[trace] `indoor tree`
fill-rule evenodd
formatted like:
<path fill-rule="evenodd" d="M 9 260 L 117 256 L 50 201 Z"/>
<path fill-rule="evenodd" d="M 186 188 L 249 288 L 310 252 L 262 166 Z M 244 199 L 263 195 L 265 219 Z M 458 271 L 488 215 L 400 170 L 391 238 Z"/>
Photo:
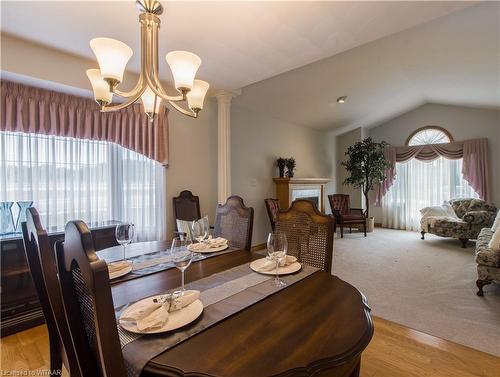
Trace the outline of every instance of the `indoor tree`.
<path fill-rule="evenodd" d="M 348 147 L 345 154 L 349 158 L 340 164 L 346 168 L 348 176 L 343 183 L 360 188 L 365 198 L 366 208 L 366 217 L 369 218 L 369 201 L 368 194 L 376 185 L 386 180 L 385 169 L 391 166 L 390 162 L 385 158 L 384 149 L 388 144 L 384 141 L 379 143 L 374 141 L 369 137 Z"/>

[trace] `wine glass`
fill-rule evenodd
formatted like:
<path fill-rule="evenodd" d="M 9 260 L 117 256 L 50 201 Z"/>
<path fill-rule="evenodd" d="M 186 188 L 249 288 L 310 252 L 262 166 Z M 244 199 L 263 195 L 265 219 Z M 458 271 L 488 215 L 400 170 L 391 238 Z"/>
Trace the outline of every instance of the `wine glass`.
<path fill-rule="evenodd" d="M 116 239 L 119 244 L 123 246 L 123 260 L 127 259 L 126 258 L 126 249 L 127 245 L 131 243 L 134 237 L 135 233 L 135 228 L 134 224 L 130 223 L 122 223 L 117 225 L 115 232 Z"/>
<path fill-rule="evenodd" d="M 181 294 L 185 291 L 184 277 L 184 273 L 191 263 L 193 258 L 193 252 L 188 249 L 189 242 L 185 239 L 180 237 L 176 237 L 172 240 L 172 244 L 170 249 L 170 253 L 172 261 L 177 268 L 181 271 Z"/>
<path fill-rule="evenodd" d="M 209 228 L 208 221 L 207 223 L 206 218 L 203 218 L 197 221 L 193 221 L 191 224 L 191 232 L 192 238 L 201 243 L 205 240 L 208 234 Z"/>
<path fill-rule="evenodd" d="M 268 254 L 270 259 L 275 261 L 276 265 L 276 276 L 274 282 L 277 287 L 282 287 L 287 286 L 285 282 L 279 278 L 279 273 L 278 269 L 280 264 L 286 257 L 288 247 L 286 235 L 283 231 L 274 231 L 269 233 L 267 241 L 267 248 Z"/>

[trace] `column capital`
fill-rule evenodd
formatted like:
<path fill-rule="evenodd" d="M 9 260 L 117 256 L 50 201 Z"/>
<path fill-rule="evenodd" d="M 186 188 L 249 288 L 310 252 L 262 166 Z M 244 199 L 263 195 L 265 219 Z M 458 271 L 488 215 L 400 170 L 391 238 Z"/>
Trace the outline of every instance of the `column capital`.
<path fill-rule="evenodd" d="M 232 98 L 236 97 L 241 94 L 241 90 L 228 90 L 220 89 L 214 91 L 214 95 L 216 98 L 218 102 L 220 102 L 229 103 L 232 99 Z"/>

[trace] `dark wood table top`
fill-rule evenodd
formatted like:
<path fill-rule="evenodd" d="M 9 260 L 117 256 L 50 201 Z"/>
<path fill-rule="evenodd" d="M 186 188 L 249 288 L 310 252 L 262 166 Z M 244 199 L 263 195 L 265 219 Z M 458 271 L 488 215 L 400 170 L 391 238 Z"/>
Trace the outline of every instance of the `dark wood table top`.
<path fill-rule="evenodd" d="M 170 349 L 154 358 L 147 364 L 143 372 L 143 376 L 177 376 L 190 375 L 243 377 L 248 376 L 291 375 L 303 376 L 327 370 L 346 369 L 350 361 L 359 363 L 359 356 L 373 336 L 373 325 L 364 297 L 357 289 L 342 280 L 323 271 L 319 271 L 297 283 L 255 304 Z M 117 284 L 112 286 L 114 306 L 118 307 L 150 295 L 159 294 L 180 285 L 180 272 L 175 268 Z M 190 282 L 262 257 L 261 255 L 241 250 L 193 263 L 186 271 L 186 282 Z M 134 253 L 147 247 L 149 251 L 166 249 L 167 243 L 156 242 L 145 245 L 131 244 L 129 252 Z M 327 374 L 338 376 L 351 375 L 351 369 L 347 374 Z M 110 248 L 116 250 L 111 252 L 122 252 L 117 248 Z"/>

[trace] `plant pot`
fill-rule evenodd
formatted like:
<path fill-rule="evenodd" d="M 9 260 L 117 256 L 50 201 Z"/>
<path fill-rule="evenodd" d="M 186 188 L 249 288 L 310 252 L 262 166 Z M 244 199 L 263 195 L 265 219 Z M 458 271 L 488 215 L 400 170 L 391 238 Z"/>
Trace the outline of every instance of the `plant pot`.
<path fill-rule="evenodd" d="M 367 227 L 366 231 L 369 232 L 373 232 L 375 227 L 374 223 L 375 225 L 374 217 L 369 217 L 367 220 L 367 224 L 366 222 Z"/>
<path fill-rule="evenodd" d="M 285 169 L 283 168 L 279 168 L 279 176 L 280 178 L 284 178 L 285 174 Z"/>

